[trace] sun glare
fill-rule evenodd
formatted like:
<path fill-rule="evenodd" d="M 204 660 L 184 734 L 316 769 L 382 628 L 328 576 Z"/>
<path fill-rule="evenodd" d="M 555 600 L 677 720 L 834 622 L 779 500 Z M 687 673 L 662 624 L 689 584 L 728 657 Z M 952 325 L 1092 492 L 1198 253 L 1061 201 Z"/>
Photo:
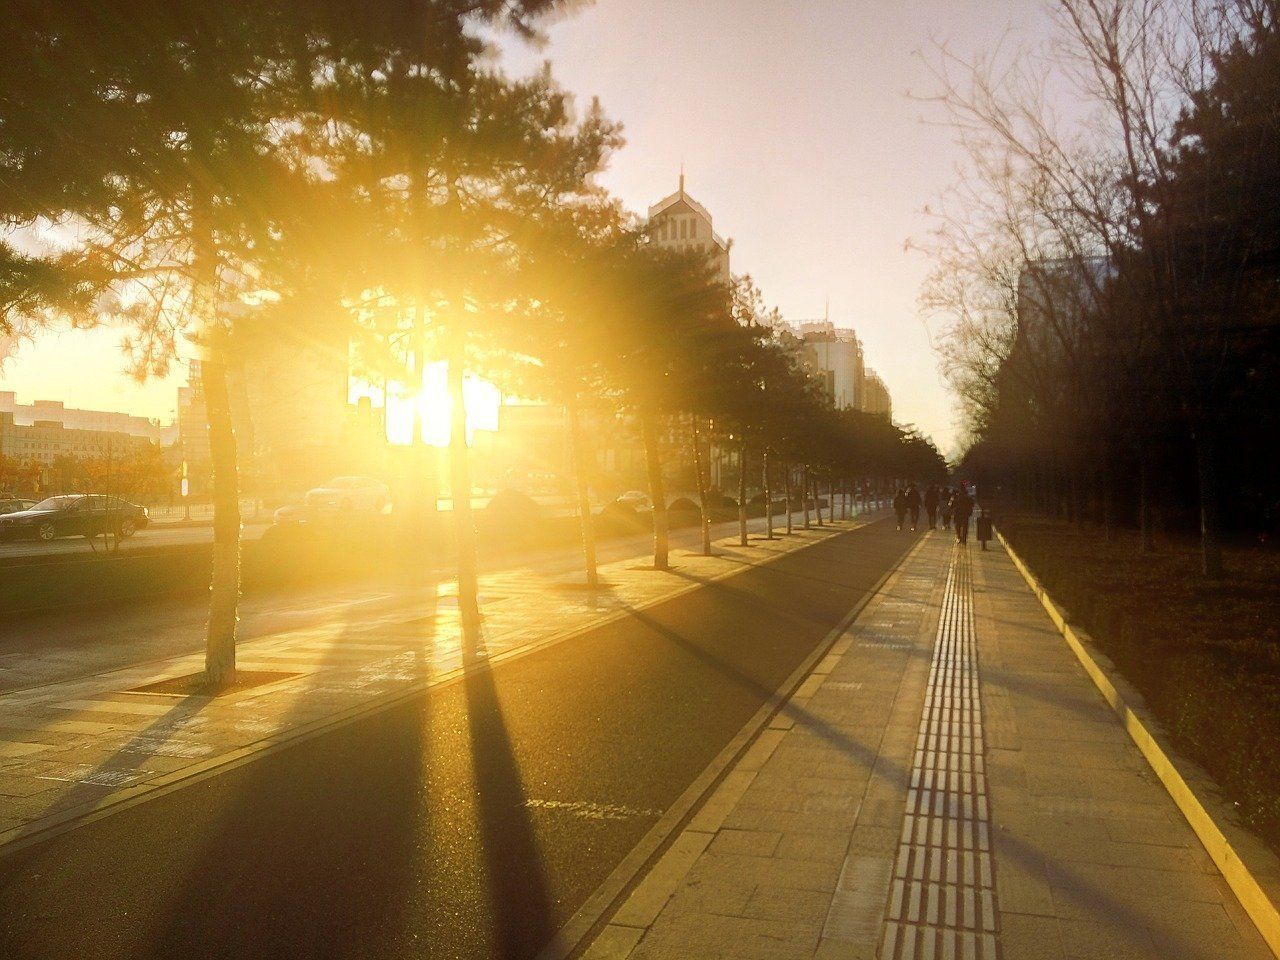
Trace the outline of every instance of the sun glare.
<path fill-rule="evenodd" d="M 385 400 L 387 440 L 394 445 L 409 445 L 414 441 L 415 410 L 421 412 L 424 438 L 430 446 L 448 446 L 451 435 L 452 401 L 447 390 L 447 365 L 441 361 L 428 366 L 424 372 L 422 390 L 413 397 L 399 384 L 388 384 Z M 476 430 L 497 430 L 502 397 L 498 388 L 483 378 L 467 374 L 464 384 L 464 395 L 467 408 L 467 436 L 470 443 Z M 382 390 L 365 384 L 353 385 L 353 394 L 370 396 L 375 405 L 384 401 Z"/>

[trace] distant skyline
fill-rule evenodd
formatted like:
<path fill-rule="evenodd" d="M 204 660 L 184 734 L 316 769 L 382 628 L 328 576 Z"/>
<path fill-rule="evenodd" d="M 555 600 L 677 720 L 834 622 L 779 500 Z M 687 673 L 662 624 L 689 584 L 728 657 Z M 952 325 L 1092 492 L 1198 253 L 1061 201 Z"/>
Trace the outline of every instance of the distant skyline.
<path fill-rule="evenodd" d="M 607 115 L 624 123 L 627 146 L 615 156 L 600 181 L 638 214 L 675 189 L 682 162 L 689 192 L 711 212 L 718 233 L 732 241 L 732 269 L 750 274 L 790 321 L 822 317 L 828 299 L 833 323 L 855 329 L 865 345 L 867 363 L 885 379 L 893 398 L 895 421 L 915 424 L 949 454 L 956 453 L 955 411 L 915 302 L 929 264 L 904 246 L 928 228 L 921 211 L 952 181 L 960 155 L 936 111 L 907 95 L 929 90 L 928 72 L 917 53 L 935 38 L 967 53 L 1042 37 L 1049 18 L 1042 3 L 1031 0 L 912 0 L 894 4 L 854 0 L 600 0 L 549 28 L 550 42 L 540 51 L 509 43 L 505 62 L 512 73 L 523 73 L 550 59 L 558 82 L 576 94 L 582 107 L 598 96 Z M 123 411 L 168 420 L 174 416 L 177 385 L 185 381 L 185 368 L 141 386 L 124 375 L 119 330 L 47 333 L 0 366 L 0 389 L 15 390 L 24 400 L 57 399 L 77 407 Z"/>

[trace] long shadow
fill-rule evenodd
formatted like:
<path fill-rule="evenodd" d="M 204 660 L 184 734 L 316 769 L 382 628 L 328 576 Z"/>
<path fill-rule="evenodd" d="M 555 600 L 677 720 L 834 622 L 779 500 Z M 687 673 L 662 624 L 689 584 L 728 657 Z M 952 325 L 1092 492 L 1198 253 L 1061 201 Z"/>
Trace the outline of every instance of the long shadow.
<path fill-rule="evenodd" d="M 185 856 L 185 877 L 178 873 L 166 916 L 157 911 L 156 926 L 143 944 L 146 957 L 202 956 L 343 957 L 367 954 L 371 945 L 401 929 L 404 894 L 411 884 L 419 814 L 428 762 L 427 703 L 423 703 L 415 723 L 394 725 L 385 713 L 357 726 L 342 727 L 313 743 L 331 744 L 347 764 L 335 769 L 325 748 L 294 747 L 286 754 L 289 771 L 297 781 L 324 783 L 323 797 L 300 795 L 279 805 L 284 817 L 262 818 L 262 798 L 282 792 L 278 769 L 274 763 L 258 762 L 218 778 L 238 777 L 237 791 L 199 831 L 200 840 Z M 327 667 L 342 665 L 341 651 L 359 647 L 345 642 L 369 634 L 354 609 L 339 636 L 331 643 L 311 685 L 324 686 Z M 279 727 L 286 730 L 305 717 L 306 694 Z M 423 646 L 429 650 L 435 641 L 433 620 L 425 620 Z"/>
<path fill-rule="evenodd" d="M 553 934 L 552 907 L 545 866 L 534 832 L 519 764 L 513 750 L 491 669 L 488 664 L 479 664 L 466 672 L 464 679 L 474 773 L 477 790 L 477 808 L 494 929 L 496 955 L 505 958 L 529 957 L 549 941 Z"/>
<path fill-rule="evenodd" d="M 172 883 L 168 914 L 137 945 L 104 944 L 101 955 L 166 958 L 211 956 L 336 957 L 374 955 L 403 928 L 417 851 L 432 848 L 419 827 L 429 736 L 422 718 L 395 742 L 394 778 L 371 781 L 385 769 L 374 761 L 364 764 L 360 749 L 343 751 L 356 761 L 352 769 L 329 770 L 320 750 L 307 763 L 328 773 L 325 798 L 332 810 L 304 835 L 293 821 L 259 821 L 260 797 L 280 787 L 275 767 L 262 763 L 228 775 L 240 778 L 235 793 L 191 842 L 166 851 L 181 869 L 158 863 L 156 884 Z M 466 674 L 466 698 L 486 870 L 500 956 L 519 956 L 550 938 L 551 906 L 546 875 L 527 810 L 522 780 L 490 669 L 482 664 Z M 645 612 L 623 605 L 632 617 L 703 664 L 708 665 L 870 768 L 877 761 L 876 751 L 802 706 L 778 700 L 776 691 Z M 1017 862 L 1040 867 L 1048 861 L 1055 883 L 1076 901 L 1118 923 L 1141 927 L 1170 956 L 1207 956 L 1145 926 L 1145 915 L 1025 842 L 1000 832 L 995 839 L 998 849 Z M 343 843 L 353 820 L 366 815 L 365 797 L 371 789 L 384 797 L 376 823 L 359 834 L 370 846 L 356 850 Z M 902 764 L 880 765 L 903 790 L 911 773 Z M 378 726 L 360 743 L 372 746 L 398 729 L 390 723 Z M 127 899 L 150 891 L 127 891 L 121 908 L 146 922 L 146 911 Z M 348 879 L 327 892 L 310 881 L 316 877 Z"/>
<path fill-rule="evenodd" d="M 692 583 L 703 585 L 723 583 L 728 578 L 720 577 L 710 577 L 694 573 L 682 568 L 673 567 L 669 572 Z M 788 570 L 774 562 L 770 566 L 771 571 L 794 579 L 830 585 L 831 581 L 825 578 Z M 803 552 L 806 558 L 822 559 L 824 553 L 832 553 L 836 548 L 836 541 L 829 539 L 816 542 Z M 727 554 L 716 554 L 718 559 L 737 564 L 745 571 L 759 567 L 759 561 L 752 557 L 740 557 Z M 859 532 L 874 525 L 868 523 L 866 526 L 843 531 L 846 535 Z M 795 556 L 791 554 L 783 554 L 776 559 Z M 840 562 L 833 559 L 833 563 Z"/>
<path fill-rule="evenodd" d="M 414 851 L 421 842 L 417 835 L 427 741 L 421 720 L 405 731 L 387 722 L 378 724 L 398 733 L 387 757 L 348 747 L 341 754 L 354 760 L 349 768 L 329 770 L 321 750 L 293 762 L 298 775 L 325 783 L 323 812 L 306 795 L 281 806 L 317 828 L 306 834 L 287 815 L 285 820 L 260 817 L 262 799 L 282 789 L 274 764 L 259 762 L 224 773 L 201 789 L 181 794 L 192 814 L 189 832 L 167 837 L 163 855 L 140 886 L 118 889 L 120 871 L 108 862 L 73 874 L 87 902 L 107 901 L 119 916 L 97 917 L 95 922 L 125 924 L 93 948 L 102 956 L 154 957 L 249 956 L 355 956 L 401 928 Z M 86 848 L 93 857 L 137 857 L 151 851 L 154 838 L 134 838 L 94 825 L 74 833 L 73 849 Z M 5 912 L 30 909 L 13 885 L 34 872 L 56 869 L 40 858 L 58 857 L 58 840 L 48 853 L 42 844 L 6 858 Z M 186 704 L 180 704 L 141 733 L 103 767 L 115 770 L 141 763 L 146 753 L 128 751 L 165 729 L 175 715 L 192 713 Z M 325 683 L 324 667 L 337 664 L 345 641 L 362 635 L 360 611 L 352 610 L 340 636 L 330 646 L 311 687 Z M 61 924 L 54 933 L 67 943 L 39 943 L 42 957 L 83 953 L 82 932 Z M 342 839 L 363 816 L 364 848 L 352 850 Z M 233 782 L 236 792 L 208 815 L 209 799 Z M 364 883 L 347 885 L 333 880 L 362 865 Z M 306 695 L 281 727 L 302 719 Z M 389 762 L 395 776 L 374 783 L 370 778 L 386 771 Z M 423 647 L 434 645 L 434 629 L 424 629 Z M 376 790 L 381 801 L 369 811 L 369 790 Z M 329 736 L 354 738 L 350 727 Z M 0 954 L 12 935 L 0 936 Z M 52 892 L 60 898 L 71 894 L 63 887 Z"/>
<path fill-rule="evenodd" d="M 899 789 L 906 791 L 911 778 L 911 769 L 899 763 L 885 763 L 876 750 L 863 744 L 803 706 L 779 698 L 776 691 L 769 689 L 733 665 L 712 654 L 695 642 L 639 610 L 631 608 L 629 614 L 649 628 L 699 661 L 713 668 L 736 684 L 761 696 L 765 703 L 778 707 L 778 711 L 870 769 L 877 769 Z M 1065 862 L 1053 860 L 1052 853 L 1034 850 L 1024 842 L 1002 831 L 993 840 L 1001 852 L 1026 867 L 1035 868 L 1045 865 L 1052 871 L 1055 884 L 1078 904 L 1126 927 L 1143 929 L 1164 955 L 1189 960 L 1215 960 L 1215 956 L 1195 949 L 1188 953 L 1186 945 L 1147 925 L 1147 917 L 1103 888 L 1079 876 Z"/>
<path fill-rule="evenodd" d="M 208 697 L 188 695 L 183 697 L 164 714 L 156 719 L 76 781 L 41 814 L 41 819 L 23 828 L 13 842 L 18 842 L 40 832 L 48 823 L 49 818 L 71 813 L 91 805 L 139 779 L 140 767 L 153 755 L 157 746 L 167 740 L 186 719 L 195 717 L 210 702 Z"/>
<path fill-rule="evenodd" d="M 763 702 L 812 731 L 842 751 L 870 768 L 877 760 L 877 751 L 851 737 L 846 733 L 790 699 L 780 697 L 777 691 L 768 687 L 735 666 L 714 655 L 696 642 L 682 635 L 641 610 L 627 606 L 629 615 L 700 662 L 716 670 L 737 685 L 759 697 Z M 896 765 L 890 772 L 894 782 L 905 789 L 911 771 Z"/>

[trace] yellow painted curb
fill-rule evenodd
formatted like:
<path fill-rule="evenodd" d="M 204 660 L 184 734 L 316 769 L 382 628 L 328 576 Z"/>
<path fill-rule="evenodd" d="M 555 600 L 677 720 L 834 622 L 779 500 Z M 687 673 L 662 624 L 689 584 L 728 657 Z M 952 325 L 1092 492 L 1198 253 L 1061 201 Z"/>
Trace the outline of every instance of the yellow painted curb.
<path fill-rule="evenodd" d="M 1070 624 L 1046 591 L 998 530 L 996 536 L 1103 697 L 1121 719 L 1126 730 L 1188 822 L 1274 955 L 1280 959 L 1280 911 L 1184 778 L 1174 762 L 1123 697 L 1087 648 L 1080 632 Z"/>

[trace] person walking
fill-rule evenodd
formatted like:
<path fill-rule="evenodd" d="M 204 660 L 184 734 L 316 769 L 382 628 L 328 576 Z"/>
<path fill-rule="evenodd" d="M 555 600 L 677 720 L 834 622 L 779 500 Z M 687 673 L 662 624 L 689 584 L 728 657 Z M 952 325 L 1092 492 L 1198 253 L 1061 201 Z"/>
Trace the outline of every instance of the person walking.
<path fill-rule="evenodd" d="M 944 530 L 950 529 L 952 520 L 953 510 L 952 506 L 953 494 L 949 487 L 944 487 L 940 499 L 941 521 Z"/>
<path fill-rule="evenodd" d="M 918 525 L 921 507 L 921 496 L 914 482 L 909 482 L 906 492 L 906 503 L 911 521 L 911 528 L 914 533 L 918 529 Z"/>
<path fill-rule="evenodd" d="M 967 544 L 970 518 L 973 510 L 974 503 L 962 484 L 953 499 L 952 504 L 957 541 L 962 545 Z"/>
<path fill-rule="evenodd" d="M 893 498 L 893 507 L 897 520 L 897 528 L 900 532 L 903 528 L 907 510 L 906 491 L 900 487 L 896 492 Z"/>
<path fill-rule="evenodd" d="M 924 497 L 924 504 L 927 515 L 928 525 L 930 530 L 936 529 L 937 523 L 940 494 L 939 487 L 935 484 L 931 484 L 926 491 Z"/>

